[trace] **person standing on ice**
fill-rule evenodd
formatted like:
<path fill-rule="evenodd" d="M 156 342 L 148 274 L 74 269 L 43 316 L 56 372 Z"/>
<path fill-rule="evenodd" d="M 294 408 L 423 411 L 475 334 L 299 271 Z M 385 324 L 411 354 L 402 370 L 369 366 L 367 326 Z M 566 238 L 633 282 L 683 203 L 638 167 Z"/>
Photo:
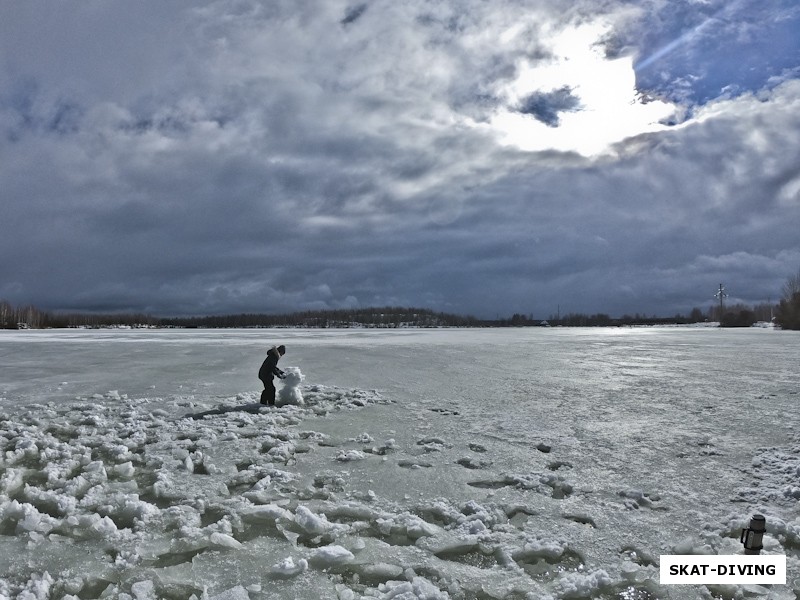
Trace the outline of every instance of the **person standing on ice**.
<path fill-rule="evenodd" d="M 285 373 L 276 366 L 280 358 L 286 351 L 284 345 L 280 345 L 269 350 L 265 359 L 259 371 L 258 376 L 265 388 L 262 393 L 260 403 L 266 405 L 275 405 L 276 391 L 273 380 L 274 375 L 281 379 L 285 378 Z"/>

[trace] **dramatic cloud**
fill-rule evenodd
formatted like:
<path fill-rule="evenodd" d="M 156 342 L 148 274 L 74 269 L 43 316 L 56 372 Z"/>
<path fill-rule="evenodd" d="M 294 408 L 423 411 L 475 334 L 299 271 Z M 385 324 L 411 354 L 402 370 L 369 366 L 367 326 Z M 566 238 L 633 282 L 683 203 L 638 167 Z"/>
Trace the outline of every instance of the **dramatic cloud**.
<path fill-rule="evenodd" d="M 341 22 L 344 26 L 352 23 L 360 18 L 366 10 L 368 6 L 367 4 L 359 4 L 361 5 L 354 6 L 347 9 L 344 17 Z"/>
<path fill-rule="evenodd" d="M 548 93 L 536 92 L 524 99 L 522 106 L 518 109 L 522 113 L 532 115 L 538 120 L 551 127 L 556 127 L 560 124 L 559 113 L 564 112 L 572 112 L 576 110 L 580 107 L 580 102 L 579 98 L 573 95 L 571 90 L 566 86 Z"/>
<path fill-rule="evenodd" d="M 786 33 L 800 18 L 791 2 L 594 2 L 576 1 L 558 7 L 517 2 L 273 2 L 221 0 L 183 6 L 154 2 L 48 3 L 35 0 L 6 6 L 0 28 L 0 257 L 0 298 L 50 309 L 133 310 L 164 314 L 197 314 L 399 304 L 487 316 L 517 312 L 545 317 L 557 311 L 672 314 L 710 305 L 717 285 L 724 281 L 733 301 L 755 303 L 777 298 L 784 279 L 800 267 L 800 55 L 800 40 Z M 777 48 L 761 42 L 766 34 L 781 42 Z"/>

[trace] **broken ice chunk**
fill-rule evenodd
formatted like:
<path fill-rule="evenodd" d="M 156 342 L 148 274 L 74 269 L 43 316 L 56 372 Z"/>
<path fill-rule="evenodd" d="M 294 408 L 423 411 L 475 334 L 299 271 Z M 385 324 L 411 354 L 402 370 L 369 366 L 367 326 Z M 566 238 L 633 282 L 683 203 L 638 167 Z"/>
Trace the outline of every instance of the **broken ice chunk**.
<path fill-rule="evenodd" d="M 301 558 L 296 564 L 291 556 L 272 566 L 271 571 L 273 575 L 286 578 L 294 576 L 306 571 L 308 568 L 308 560 Z"/>
<path fill-rule="evenodd" d="M 349 551 L 343 547 L 338 545 L 329 545 L 317 549 L 312 556 L 310 562 L 315 566 L 322 569 L 347 563 L 354 559 L 354 555 Z"/>
<path fill-rule="evenodd" d="M 215 532 L 210 535 L 209 540 L 213 546 L 232 549 L 238 549 L 242 547 L 241 543 L 231 536 L 220 532 Z"/>

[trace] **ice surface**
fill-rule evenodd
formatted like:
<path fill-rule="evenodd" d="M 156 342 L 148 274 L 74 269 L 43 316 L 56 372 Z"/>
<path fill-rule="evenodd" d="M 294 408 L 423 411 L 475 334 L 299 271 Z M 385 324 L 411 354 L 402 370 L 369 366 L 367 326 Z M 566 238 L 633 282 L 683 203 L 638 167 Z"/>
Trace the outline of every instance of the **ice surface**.
<path fill-rule="evenodd" d="M 298 330 L 192 331 L 0 331 L 0 598 L 248 599 L 273 598 L 511 600 L 589 598 L 604 600 L 793 598 L 800 593 L 800 445 L 793 419 L 798 399 L 800 339 L 791 332 L 671 329 L 306 331 Z M 657 578 L 661 553 L 740 553 L 739 532 L 757 511 L 768 518 L 764 552 L 788 555 L 789 584 L 772 588 L 660 586 Z M 296 367 L 286 367 L 276 407 L 261 407 L 256 373 L 265 347 L 284 342 Z"/>
<path fill-rule="evenodd" d="M 235 586 L 235 587 L 215 595 L 208 600 L 249 600 L 249 595 L 246 589 L 241 586 Z"/>

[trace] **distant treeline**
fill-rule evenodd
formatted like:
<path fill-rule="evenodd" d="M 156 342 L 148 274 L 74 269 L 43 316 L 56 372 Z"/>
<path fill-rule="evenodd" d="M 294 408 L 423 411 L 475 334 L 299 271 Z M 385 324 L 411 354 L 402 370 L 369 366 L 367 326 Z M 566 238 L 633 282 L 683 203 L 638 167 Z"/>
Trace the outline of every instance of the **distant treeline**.
<path fill-rule="evenodd" d="M 125 314 L 58 313 L 41 310 L 34 306 L 28 305 L 15 307 L 5 300 L 0 300 L 0 329 L 33 329 L 79 327 L 98 327 L 123 325 L 128 326 L 158 326 L 161 319 L 144 314 L 133 313 Z"/>
<path fill-rule="evenodd" d="M 396 307 L 307 311 L 276 315 L 264 314 L 246 314 L 215 316 L 168 318 L 159 320 L 159 325 L 166 327 L 240 328 L 245 327 L 291 327 L 314 328 L 337 328 L 358 326 L 375 327 L 400 327 L 404 326 L 423 327 L 460 327 L 479 326 L 482 321 L 470 316 L 462 316 L 432 311 L 428 309 Z"/>
<path fill-rule="evenodd" d="M 81 313 L 55 313 L 44 311 L 32 306 L 14 307 L 7 301 L 0 301 L 0 328 L 10 329 L 27 328 L 112 327 L 116 326 L 139 327 L 221 328 L 276 327 L 325 328 L 370 327 L 469 327 L 482 326 L 485 322 L 470 316 L 462 316 L 418 308 L 392 307 L 309 311 L 280 314 L 245 314 L 162 318 L 138 313 L 101 314 Z"/>
<path fill-rule="evenodd" d="M 775 322 L 785 329 L 800 329 L 800 293 L 795 292 L 775 306 L 764 304 L 753 307 L 739 305 L 725 306 L 721 314 L 718 306 L 714 306 L 706 313 L 695 307 L 688 316 L 659 317 L 636 314 L 613 317 L 607 314 L 588 314 L 574 313 L 551 315 L 546 319 L 536 318 L 532 315 L 514 314 L 511 318 L 481 319 L 418 308 L 391 307 L 308 311 L 279 314 L 245 314 L 165 318 L 136 313 L 115 314 L 59 313 L 44 311 L 32 306 L 13 307 L 8 301 L 0 301 L 0 328 L 10 329 L 27 328 L 31 329 L 82 327 L 96 328 L 107 327 L 220 328 L 294 327 L 301 328 L 340 328 L 359 327 L 382 328 L 419 327 L 513 327 L 546 326 L 591 327 L 654 325 L 678 325 L 717 321 L 724 327 L 748 327 L 759 321 L 768 322 L 775 316 Z"/>

